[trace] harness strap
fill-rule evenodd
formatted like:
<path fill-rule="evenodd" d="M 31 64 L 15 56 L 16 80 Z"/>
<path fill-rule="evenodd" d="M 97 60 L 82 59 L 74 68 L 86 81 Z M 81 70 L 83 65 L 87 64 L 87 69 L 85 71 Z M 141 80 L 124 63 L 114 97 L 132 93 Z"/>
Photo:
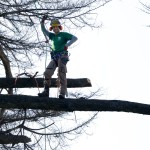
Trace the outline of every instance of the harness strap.
<path fill-rule="evenodd" d="M 68 56 L 68 51 L 56 52 L 53 51 L 49 54 L 51 54 L 51 58 L 54 60 L 58 60 L 61 56 L 66 55 Z"/>

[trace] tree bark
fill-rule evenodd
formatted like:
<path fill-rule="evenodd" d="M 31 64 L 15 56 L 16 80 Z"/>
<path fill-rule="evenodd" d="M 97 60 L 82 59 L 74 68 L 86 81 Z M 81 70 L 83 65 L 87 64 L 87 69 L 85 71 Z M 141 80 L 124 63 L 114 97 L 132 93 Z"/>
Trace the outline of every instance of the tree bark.
<path fill-rule="evenodd" d="M 5 71 L 6 77 L 8 78 L 12 78 L 12 74 L 10 66 L 10 62 L 8 58 L 4 52 L 2 47 L 0 44 L 0 58 L 2 61 Z"/>
<path fill-rule="evenodd" d="M 6 78 L 12 78 L 13 77 L 12 74 L 10 64 L 10 62 L 8 58 L 4 52 L 2 47 L 0 44 L 0 59 L 2 62 L 5 70 Z M 5 111 L 5 109 L 0 109 L 0 120 L 2 118 Z M 7 89 L 8 94 L 13 94 L 13 88 L 9 87 L 11 88 L 8 87 L 8 91 Z"/>
<path fill-rule="evenodd" d="M 22 88 L 41 87 L 45 86 L 43 84 L 44 79 L 42 78 L 0 78 L 0 88 Z M 86 87 L 90 87 L 92 86 L 90 80 L 86 78 L 80 78 L 78 79 L 67 79 L 67 87 L 70 88 Z M 57 80 L 56 78 L 52 78 L 51 81 L 51 87 L 57 87 Z"/>
<path fill-rule="evenodd" d="M 5 134 L 0 134 L 0 144 L 14 144 L 12 145 L 20 143 L 26 143 L 31 142 L 31 139 L 25 136 L 21 135 L 14 135 L 10 134 L 4 135 Z"/>
<path fill-rule="evenodd" d="M 36 96 L 18 95 L 0 95 L 0 108 L 4 108 L 11 109 L 9 108 L 20 109 L 40 109 L 47 110 L 66 111 L 107 111 L 114 112 L 112 111 L 121 112 L 128 112 L 142 114 L 150 115 L 150 106 L 149 104 L 145 104 L 133 102 L 118 100 L 108 100 L 88 99 L 70 99 L 68 98 L 63 100 L 55 98 L 40 98 Z"/>

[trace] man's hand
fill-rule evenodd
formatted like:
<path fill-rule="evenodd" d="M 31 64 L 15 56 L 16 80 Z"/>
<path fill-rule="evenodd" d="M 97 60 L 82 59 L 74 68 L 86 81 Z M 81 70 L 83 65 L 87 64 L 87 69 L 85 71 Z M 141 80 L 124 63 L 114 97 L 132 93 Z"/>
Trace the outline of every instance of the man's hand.
<path fill-rule="evenodd" d="M 65 45 L 64 50 L 66 50 L 67 52 L 68 48 L 67 45 L 66 47 Z"/>
<path fill-rule="evenodd" d="M 48 15 L 44 15 L 41 22 L 44 23 L 44 22 L 48 17 Z"/>

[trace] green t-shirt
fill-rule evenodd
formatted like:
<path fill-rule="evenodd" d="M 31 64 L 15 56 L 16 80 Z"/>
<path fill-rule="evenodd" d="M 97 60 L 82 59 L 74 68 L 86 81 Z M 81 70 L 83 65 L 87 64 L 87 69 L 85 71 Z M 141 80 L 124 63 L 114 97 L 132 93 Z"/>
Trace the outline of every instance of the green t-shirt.
<path fill-rule="evenodd" d="M 67 43 L 67 42 L 71 40 L 73 35 L 69 33 L 65 32 L 60 32 L 57 34 L 51 33 L 53 32 L 48 32 L 45 27 L 43 23 L 41 23 L 41 28 L 44 34 L 47 35 L 52 42 L 52 47 L 51 45 L 52 51 L 59 52 L 65 51 L 64 50 L 64 48 Z"/>
<path fill-rule="evenodd" d="M 56 34 L 49 32 L 49 38 L 50 38 L 52 42 L 52 46 L 51 47 L 53 51 L 58 52 L 64 51 L 64 48 L 67 43 L 67 42 L 71 40 L 73 35 L 66 32 L 60 32 L 57 34 Z"/>

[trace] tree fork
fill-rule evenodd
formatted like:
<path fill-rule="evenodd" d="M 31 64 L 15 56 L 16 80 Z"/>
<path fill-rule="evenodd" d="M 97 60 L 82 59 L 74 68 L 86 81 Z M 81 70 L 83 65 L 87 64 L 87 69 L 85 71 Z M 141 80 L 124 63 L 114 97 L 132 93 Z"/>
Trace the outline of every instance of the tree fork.
<path fill-rule="evenodd" d="M 33 88 L 38 87 L 40 88 L 44 86 L 43 81 L 45 80 L 42 78 L 0 78 L 0 88 L 31 88 L 31 87 Z M 90 80 L 87 78 L 80 78 L 78 79 L 67 79 L 67 87 L 70 88 L 86 87 L 90 87 L 92 86 Z M 51 81 L 51 87 L 57 87 L 57 80 L 56 78 L 52 78 Z"/>
<path fill-rule="evenodd" d="M 121 112 L 128 112 L 142 114 L 150 115 L 150 106 L 149 104 L 145 104 L 134 102 L 125 101 L 119 100 L 108 100 L 88 99 L 82 99 L 84 98 L 78 99 L 72 99 L 68 98 L 63 100 L 55 98 L 41 98 L 36 96 L 18 95 L 0 95 L 0 108 L 4 108 L 9 109 L 11 108 L 16 109 L 39 109 L 46 110 L 65 111 L 71 112 L 74 111 L 109 111 L 114 112 L 112 111 Z"/>

